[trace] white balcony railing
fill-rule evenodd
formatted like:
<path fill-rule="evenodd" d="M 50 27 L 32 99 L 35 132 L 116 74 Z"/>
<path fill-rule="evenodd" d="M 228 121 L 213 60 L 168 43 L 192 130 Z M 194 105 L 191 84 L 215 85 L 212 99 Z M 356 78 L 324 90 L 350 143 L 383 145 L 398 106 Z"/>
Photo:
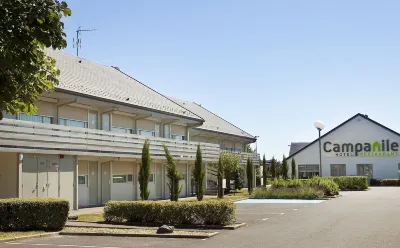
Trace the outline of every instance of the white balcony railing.
<path fill-rule="evenodd" d="M 171 155 L 178 159 L 189 160 L 194 160 L 196 155 L 197 145 L 200 144 L 204 161 L 216 161 L 221 151 L 218 144 L 203 143 L 184 141 L 155 137 L 149 137 L 133 134 L 118 133 L 114 132 L 92 129 L 40 123 L 18 120 L 4 119 L 0 121 L 0 152 L 12 152 L 33 153 L 56 154 L 81 155 L 116 157 L 132 157 L 137 158 L 141 157 L 142 149 L 146 138 L 150 139 L 150 153 L 153 159 L 165 157 L 163 146 L 164 143 L 169 149 Z"/>

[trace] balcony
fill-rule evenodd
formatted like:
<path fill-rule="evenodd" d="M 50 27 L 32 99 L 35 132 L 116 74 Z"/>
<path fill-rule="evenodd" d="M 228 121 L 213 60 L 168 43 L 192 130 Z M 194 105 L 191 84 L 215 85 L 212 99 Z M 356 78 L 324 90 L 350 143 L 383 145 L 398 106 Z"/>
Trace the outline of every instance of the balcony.
<path fill-rule="evenodd" d="M 250 153 L 242 152 L 242 151 L 238 149 L 234 149 L 224 148 L 226 149 L 221 149 L 221 152 L 228 152 L 240 155 L 241 160 L 240 163 L 242 164 L 246 164 L 247 162 L 247 158 L 250 157 L 250 158 L 253 162 L 253 165 L 256 165 L 260 163 L 260 154 L 256 153 Z"/>
<path fill-rule="evenodd" d="M 200 144 L 204 161 L 217 161 L 220 153 L 219 145 L 215 144 L 175 140 L 156 137 L 149 137 L 133 134 L 121 133 L 92 129 L 41 123 L 8 119 L 4 119 L 0 121 L 0 152 L 18 152 L 27 153 L 62 154 L 70 155 L 91 156 L 124 157 L 129 158 L 140 158 L 144 142 L 147 137 L 150 141 L 150 153 L 153 159 L 162 159 L 166 157 L 163 148 L 163 143 L 167 146 L 172 156 L 178 159 L 187 160 L 194 160 L 196 155 L 197 145 Z"/>

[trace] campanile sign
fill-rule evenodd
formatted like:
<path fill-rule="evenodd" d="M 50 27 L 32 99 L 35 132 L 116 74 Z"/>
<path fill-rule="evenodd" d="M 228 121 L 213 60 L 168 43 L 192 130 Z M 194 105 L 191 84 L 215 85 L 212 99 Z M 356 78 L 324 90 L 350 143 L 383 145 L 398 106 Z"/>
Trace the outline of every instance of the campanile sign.
<path fill-rule="evenodd" d="M 388 139 L 384 140 L 378 140 L 370 142 L 360 142 L 356 143 L 350 142 L 337 142 L 327 141 L 323 143 L 323 150 L 326 156 L 333 157 L 384 157 L 388 157 L 399 156 L 399 143 L 395 141 L 391 141 Z"/>

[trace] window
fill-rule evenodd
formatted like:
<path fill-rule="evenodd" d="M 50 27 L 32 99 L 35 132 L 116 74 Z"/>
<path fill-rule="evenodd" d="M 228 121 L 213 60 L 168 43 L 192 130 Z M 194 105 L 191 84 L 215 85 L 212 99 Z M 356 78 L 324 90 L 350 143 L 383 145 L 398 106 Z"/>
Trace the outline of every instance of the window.
<path fill-rule="evenodd" d="M 134 131 L 130 128 L 119 127 L 113 126 L 112 128 L 112 132 L 121 133 L 125 133 L 132 134 L 133 132 Z"/>
<path fill-rule="evenodd" d="M 170 128 L 168 124 L 165 124 L 164 127 L 164 138 L 170 138 L 170 131 L 169 133 L 170 129 Z"/>
<path fill-rule="evenodd" d="M 150 182 L 154 182 L 154 174 L 150 174 L 149 181 Z"/>
<path fill-rule="evenodd" d="M 102 119 L 102 130 L 109 131 L 110 131 L 110 114 L 106 113 L 104 115 L 103 113 L 101 117 Z"/>
<path fill-rule="evenodd" d="M 128 182 L 132 182 L 133 180 L 133 175 L 132 174 L 128 174 L 127 176 L 127 180 Z"/>
<path fill-rule="evenodd" d="M 149 137 L 153 137 L 155 136 L 155 132 L 154 131 L 144 130 L 138 130 L 138 134 L 141 135 Z"/>
<path fill-rule="evenodd" d="M 373 165 L 371 164 L 357 164 L 357 176 L 364 176 L 373 177 Z"/>
<path fill-rule="evenodd" d="M 331 176 L 346 176 L 346 165 L 344 164 L 331 164 Z"/>
<path fill-rule="evenodd" d="M 298 165 L 298 169 L 299 179 L 305 179 L 310 178 L 314 176 L 319 176 L 319 166 L 318 164 L 316 165 Z"/>
<path fill-rule="evenodd" d="M 97 129 L 97 121 L 98 123 L 97 116 L 97 112 L 93 111 L 89 111 L 88 117 L 89 123 L 88 127 L 91 129 Z"/>
<path fill-rule="evenodd" d="M 84 175 L 79 175 L 78 178 L 78 184 L 82 185 L 86 184 L 86 177 L 88 176 Z"/>
<path fill-rule="evenodd" d="M 10 114 L 4 111 L 2 111 L 3 117 L 3 118 L 12 119 L 16 119 L 16 115 L 14 114 Z"/>
<path fill-rule="evenodd" d="M 113 175 L 113 183 L 126 183 L 127 181 L 127 175 Z"/>
<path fill-rule="evenodd" d="M 45 116 L 39 115 L 28 115 L 24 113 L 20 113 L 22 114 L 19 114 L 19 119 L 21 120 L 34 122 L 45 123 L 51 124 L 52 122 L 52 117 Z"/>
<path fill-rule="evenodd" d="M 161 124 L 157 123 L 155 125 L 155 137 L 160 137 L 160 125 Z"/>
<path fill-rule="evenodd" d="M 179 135 L 171 134 L 171 139 L 180 140 L 186 140 L 184 135 Z"/>
<path fill-rule="evenodd" d="M 59 118 L 59 124 L 62 125 L 76 127 L 87 128 L 88 126 L 88 122 L 84 121 L 76 120 L 72 120 L 63 118 Z"/>

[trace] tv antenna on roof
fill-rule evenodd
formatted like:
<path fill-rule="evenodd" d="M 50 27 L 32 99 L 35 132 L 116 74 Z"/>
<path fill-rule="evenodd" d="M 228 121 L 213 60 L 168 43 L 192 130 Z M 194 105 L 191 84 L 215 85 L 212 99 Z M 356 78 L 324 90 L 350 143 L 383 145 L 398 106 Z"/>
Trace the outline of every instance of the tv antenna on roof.
<path fill-rule="evenodd" d="M 76 56 L 79 56 L 79 50 L 81 47 L 82 42 L 80 36 L 82 31 L 83 32 L 87 32 L 96 31 L 96 29 L 81 29 L 81 27 L 80 25 L 76 31 L 76 42 L 74 38 L 73 40 L 73 46 L 76 46 Z"/>

